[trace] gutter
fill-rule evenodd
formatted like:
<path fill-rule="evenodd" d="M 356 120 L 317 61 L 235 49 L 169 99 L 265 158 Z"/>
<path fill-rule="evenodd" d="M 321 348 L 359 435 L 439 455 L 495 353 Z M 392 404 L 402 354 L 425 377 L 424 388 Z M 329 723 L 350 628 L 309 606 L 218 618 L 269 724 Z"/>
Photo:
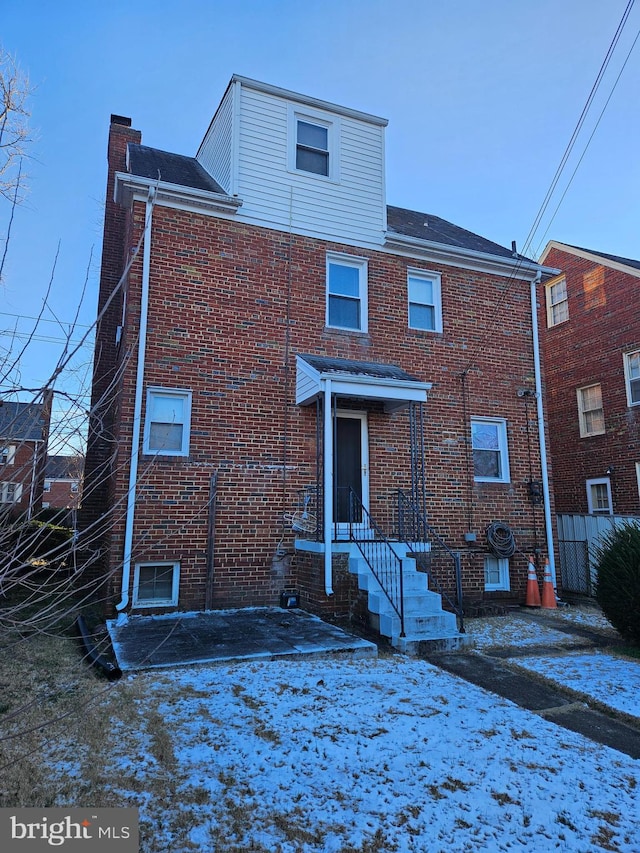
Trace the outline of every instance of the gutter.
<path fill-rule="evenodd" d="M 146 347 L 150 277 L 151 240 L 153 207 L 155 200 L 155 188 L 149 186 L 145 214 L 145 234 L 143 258 L 141 304 L 136 381 L 130 466 L 126 513 L 121 592 L 121 600 L 115 605 L 120 615 L 129 604 L 129 588 L 131 568 L 133 533 L 140 440 L 142 400 Z"/>
<path fill-rule="evenodd" d="M 324 443 L 323 524 L 325 594 L 331 597 L 334 593 L 332 586 L 332 535 L 333 501 L 333 434 L 331 396 L 332 398 L 331 379 L 324 377 L 321 381 L 324 395 Z"/>
<path fill-rule="evenodd" d="M 557 587 L 550 502 L 550 494 L 545 431 L 544 410 L 542 392 L 541 362 L 540 353 L 536 290 L 536 285 L 540 284 L 543 270 L 539 270 L 535 278 L 531 280 L 531 303 L 534 361 L 537 413 L 544 505 L 545 527 L 549 564 L 554 590 L 558 588 Z"/>

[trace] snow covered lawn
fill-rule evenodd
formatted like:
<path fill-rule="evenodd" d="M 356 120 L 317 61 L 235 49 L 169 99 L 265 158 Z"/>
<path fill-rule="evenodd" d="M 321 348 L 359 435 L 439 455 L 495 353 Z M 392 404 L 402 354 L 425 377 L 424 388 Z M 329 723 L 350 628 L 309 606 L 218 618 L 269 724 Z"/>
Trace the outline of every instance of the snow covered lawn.
<path fill-rule="evenodd" d="M 640 763 L 618 752 L 602 747 L 418 660 L 391 656 L 362 660 L 333 657 L 183 668 L 129 676 L 118 684 L 119 705 L 135 709 L 135 716 L 114 722 L 109 747 L 101 757 L 106 799 L 140 807 L 143 853 L 195 851 L 281 853 L 428 853 L 474 851 L 640 851 Z M 72 766 L 57 761 L 52 773 L 71 772 Z"/>

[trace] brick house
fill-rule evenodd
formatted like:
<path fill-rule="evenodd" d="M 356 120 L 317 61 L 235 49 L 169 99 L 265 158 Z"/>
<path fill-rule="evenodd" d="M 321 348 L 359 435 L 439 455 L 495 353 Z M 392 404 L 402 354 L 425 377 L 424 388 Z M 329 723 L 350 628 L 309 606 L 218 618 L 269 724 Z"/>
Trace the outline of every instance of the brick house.
<path fill-rule="evenodd" d="M 51 414 L 51 395 L 47 394 L 44 402 L 39 404 L 0 400 L 0 511 L 9 511 L 12 516 L 25 512 L 29 518 L 40 509 L 42 502 L 43 483 Z"/>
<path fill-rule="evenodd" d="M 234 75 L 195 158 L 146 147 L 128 119 L 112 115 L 108 149 L 108 183 L 91 424 L 85 473 L 84 542 L 101 540 L 108 597 L 120 613 L 276 604 L 284 598 L 321 615 L 354 615 L 376 586 L 354 572 L 354 563 L 404 559 L 408 550 L 393 543 L 413 539 L 412 566 L 427 570 L 433 590 L 438 552 L 441 589 L 452 593 L 456 584 L 450 558 L 460 555 L 463 595 L 471 601 L 496 596 L 525 597 L 527 554 L 535 549 L 553 559 L 549 481 L 546 465 L 534 303 L 543 267 L 436 216 L 385 205 L 384 119 Z M 513 536 L 518 550 L 505 556 L 487 541 L 486 529 L 497 521 Z M 368 540 L 388 556 L 366 556 L 352 539 Z"/>
<path fill-rule="evenodd" d="M 78 509 L 80 505 L 82 489 L 83 457 L 78 455 L 73 456 L 67 455 L 49 455 L 46 460 L 43 493 L 43 508 L 70 509 Z"/>
<path fill-rule="evenodd" d="M 554 489 L 557 512 L 578 513 L 640 515 L 640 317 L 637 294 L 640 277 L 640 261 L 551 241 L 542 255 L 541 261 L 563 271 L 547 281 L 539 310 L 542 348 L 548 395 L 546 401 L 551 440 L 550 449 L 554 474 Z"/>

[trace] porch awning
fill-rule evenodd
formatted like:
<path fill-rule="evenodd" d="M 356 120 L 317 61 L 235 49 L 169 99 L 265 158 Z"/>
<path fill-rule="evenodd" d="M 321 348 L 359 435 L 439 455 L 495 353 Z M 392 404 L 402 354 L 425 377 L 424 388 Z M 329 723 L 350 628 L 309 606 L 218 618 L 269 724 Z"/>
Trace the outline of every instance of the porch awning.
<path fill-rule="evenodd" d="M 331 394 L 337 396 L 382 401 L 386 411 L 393 411 L 403 407 L 412 402 L 426 402 L 428 390 L 432 387 L 431 383 L 422 382 L 397 366 L 372 362 L 362 362 L 337 358 L 300 354 L 297 358 L 296 401 L 297 405 L 308 405 L 324 392 L 323 384 L 324 380 L 331 379 Z"/>

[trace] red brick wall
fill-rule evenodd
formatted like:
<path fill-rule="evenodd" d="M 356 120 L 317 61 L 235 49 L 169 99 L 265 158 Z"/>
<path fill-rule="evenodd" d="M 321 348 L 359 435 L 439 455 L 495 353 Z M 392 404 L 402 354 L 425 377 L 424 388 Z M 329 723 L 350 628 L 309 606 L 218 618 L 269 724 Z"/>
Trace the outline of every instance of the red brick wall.
<path fill-rule="evenodd" d="M 520 549 L 544 548 L 544 513 L 530 503 L 527 481 L 541 478 L 534 407 L 529 405 L 529 442 L 526 407 L 517 389 L 534 387 L 529 284 L 442 265 L 444 334 L 435 334 L 407 329 L 406 267 L 434 266 L 381 252 L 371 252 L 156 206 L 153 216 L 151 279 L 145 384 L 193 390 L 190 457 L 141 461 L 135 520 L 134 561 L 181 561 L 181 608 L 204 607 L 209 477 L 219 471 L 215 543 L 214 607 L 277 603 L 281 589 L 299 584 L 294 561 L 287 577 L 273 570 L 272 559 L 281 536 L 289 546 L 293 537 L 282 525 L 282 513 L 294 507 L 298 488 L 315 480 L 315 408 L 295 406 L 295 354 L 303 352 L 395 364 L 433 385 L 425 413 L 427 491 L 430 521 L 452 548 L 464 549 L 465 595 L 482 594 L 486 525 L 498 519 L 512 525 Z M 389 521 L 394 489 L 409 486 L 409 426 L 406 412 L 385 416 L 377 405 L 359 406 L 370 410 L 371 513 Z M 364 335 L 325 328 L 325 260 L 327 250 L 369 257 L 369 332 Z M 474 484 L 470 473 L 469 416 L 494 416 L 508 419 L 511 484 Z M 115 427 L 118 472 L 114 485 L 114 500 L 125 501 L 135 386 L 136 336 L 129 330 L 121 345 L 121 356 L 128 355 Z M 127 324 L 136 329 L 140 307 L 141 265 L 138 260 L 128 279 Z M 111 567 L 116 576 L 122 559 L 123 515 L 112 524 Z M 512 589 L 524 595 L 527 562 L 513 559 Z M 144 220 L 144 206 L 136 204 L 130 246 L 137 239 Z M 475 547 L 464 544 L 465 531 L 478 533 Z M 464 398 L 462 372 L 471 364 L 466 376 Z"/>
<path fill-rule="evenodd" d="M 605 477 L 607 468 L 612 466 L 611 482 L 614 513 L 639 514 L 640 508 L 635 463 L 640 461 L 640 407 L 627 406 L 622 353 L 640 348 L 640 319 L 636 295 L 640 282 L 637 277 L 554 248 L 545 259 L 546 265 L 565 271 L 569 308 L 569 321 L 547 329 L 546 302 L 542 291 L 539 302 L 539 314 L 546 380 L 548 388 L 547 403 L 557 511 L 563 513 L 584 513 L 588 512 L 586 479 Z M 595 383 L 601 383 L 606 434 L 580 438 L 576 389 Z"/>

